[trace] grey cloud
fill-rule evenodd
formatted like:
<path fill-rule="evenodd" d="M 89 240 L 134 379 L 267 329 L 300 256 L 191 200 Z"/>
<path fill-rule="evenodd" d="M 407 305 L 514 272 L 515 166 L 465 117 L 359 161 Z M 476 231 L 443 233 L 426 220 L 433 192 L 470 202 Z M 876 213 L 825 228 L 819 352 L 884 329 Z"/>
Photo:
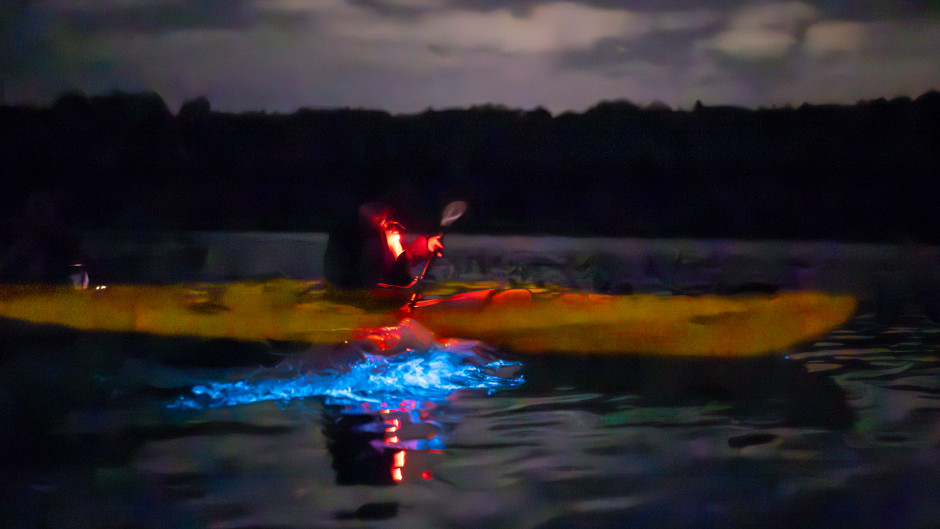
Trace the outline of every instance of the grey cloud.
<path fill-rule="evenodd" d="M 936 87 L 940 74 L 940 63 L 936 59 L 935 51 L 940 45 L 940 22 L 932 21 L 911 22 L 887 21 L 864 24 L 841 21 L 825 21 L 810 27 L 802 41 L 783 56 L 762 61 L 744 61 L 725 56 L 708 56 L 719 76 L 731 79 L 742 89 L 740 98 L 733 103 L 755 106 L 798 105 L 804 102 L 819 103 L 853 103 L 859 100 L 903 95 L 914 96 Z"/>
<path fill-rule="evenodd" d="M 808 0 L 827 17 L 845 18 L 858 21 L 895 20 L 930 17 L 940 19 L 940 2 L 932 0 Z M 710 0 L 706 3 L 699 0 L 575 0 L 575 3 L 598 8 L 622 9 L 647 12 L 706 8 L 720 11 L 732 11 L 748 6 L 763 5 L 777 3 L 761 0 Z M 517 13 L 526 13 L 535 6 L 552 2 L 557 0 L 447 0 L 447 5 L 458 8 L 480 11 L 489 11 L 508 8 Z M 396 14 L 396 10 L 388 7 L 388 0 L 352 0 L 357 3 L 374 7 L 387 13 Z"/>
<path fill-rule="evenodd" d="M 837 21 L 827 21 L 812 25 L 807 30 L 802 43 L 802 49 L 811 56 L 819 57 L 832 56 L 838 54 L 853 53 L 858 52 L 867 46 L 868 34 L 866 25 L 859 22 Z"/>
<path fill-rule="evenodd" d="M 733 27 L 733 13 L 764 2 L 748 0 L 716 0 L 703 12 L 701 0 L 596 0 L 589 2 L 482 0 L 79 0 L 46 0 L 42 5 L 21 0 L 0 0 L 4 53 L 0 57 L 8 101 L 48 102 L 59 90 L 76 88 L 89 92 L 142 89 L 158 91 L 173 109 L 185 100 L 205 94 L 216 108 L 238 111 L 248 109 L 291 110 L 301 106 L 363 106 L 398 111 L 492 102 L 527 108 L 543 105 L 555 111 L 587 108 L 601 99 L 625 98 L 642 103 L 660 99 L 675 107 L 688 108 L 697 98 L 708 104 L 753 106 L 823 101 L 828 98 L 850 103 L 862 97 L 892 96 L 906 82 L 910 96 L 927 90 L 940 78 L 935 50 L 940 48 L 940 22 L 903 14 L 930 9 L 924 2 L 903 1 L 884 16 L 905 21 L 878 20 L 875 1 L 805 0 L 819 11 L 817 19 L 789 25 L 769 16 L 770 31 L 787 31 L 786 53 L 747 58 L 707 47 L 707 43 Z M 585 18 L 575 31 L 568 31 L 574 14 Z M 117 19 L 96 10 L 102 5 L 118 14 Z M 623 21 L 608 27 L 622 13 Z"/>
<path fill-rule="evenodd" d="M 140 36 L 167 34 L 183 31 L 218 30 L 244 30 L 260 22 L 284 25 L 283 16 L 254 9 L 252 0 L 14 0 L 0 6 L 0 43 L 5 52 L 0 55 L 1 79 L 9 97 L 31 100 L 53 97 L 62 90 L 81 89 L 90 92 L 119 88 L 129 90 L 154 88 L 134 80 L 135 66 L 127 61 L 127 43 Z"/>
<path fill-rule="evenodd" d="M 599 41 L 588 50 L 566 52 L 559 60 L 559 67 L 564 69 L 585 70 L 594 70 L 611 74 L 622 70 L 621 65 L 640 60 L 666 65 L 680 66 L 687 64 L 692 60 L 691 53 L 692 44 L 702 36 L 699 32 L 682 32 L 680 33 L 655 33 L 634 41 L 624 39 L 606 38 Z"/>
<path fill-rule="evenodd" d="M 933 0 L 858 0 L 846 1 L 826 0 L 817 4 L 827 17 L 843 18 L 858 21 L 901 20 L 924 18 L 940 19 L 940 2 Z"/>
<path fill-rule="evenodd" d="M 444 8 L 444 2 L 428 1 L 405 1 L 373 0 L 349 0 L 350 4 L 356 6 L 365 8 L 373 11 L 380 15 L 398 17 L 411 17 L 418 16 L 426 12 Z"/>
<path fill-rule="evenodd" d="M 657 14 L 654 30 L 637 39 L 613 38 L 605 38 L 598 41 L 588 50 L 571 50 L 561 55 L 558 61 L 559 68 L 578 70 L 596 70 L 612 76 L 624 71 L 622 66 L 639 61 L 675 66 L 688 64 L 692 59 L 695 43 L 713 36 L 722 26 L 723 18 L 715 12 L 705 12 L 691 10 Z"/>
<path fill-rule="evenodd" d="M 50 61 L 50 56 L 56 55 L 54 37 L 45 30 L 50 19 L 34 8 L 35 1 L 20 0 L 0 6 L 0 21 L 0 48 L 4 52 L 0 54 L 0 81 L 3 85 L 4 98 L 16 99 L 19 94 L 38 94 L 42 99 L 50 95 L 45 92 L 45 85 L 61 83 L 62 76 L 58 61 Z"/>
<path fill-rule="evenodd" d="M 704 3 L 700 0 L 578 0 L 572 2 L 591 7 L 609 9 L 622 9 L 634 11 L 653 12 L 704 8 L 721 10 L 747 3 L 749 0 L 714 0 Z M 449 0 L 449 4 L 460 8 L 484 11 L 507 8 L 522 12 L 527 12 L 535 6 L 553 2 L 558 0 Z"/>
<path fill-rule="evenodd" d="M 727 25 L 722 31 L 707 39 L 703 39 L 698 45 L 702 49 L 719 57 L 742 61 L 765 61 L 783 58 L 790 54 L 799 42 L 803 32 L 815 21 L 819 18 L 819 9 L 805 2 L 791 1 L 769 4 L 756 4 L 744 6 L 730 14 Z"/>
<path fill-rule="evenodd" d="M 56 24 L 65 24 L 76 31 L 89 32 L 115 30 L 139 33 L 156 33 L 192 29 L 243 29 L 249 27 L 259 19 L 260 12 L 253 9 L 251 0 L 142 0 L 138 1 L 110 0 L 111 1 L 55 2 L 36 4 L 34 8 L 43 10 L 56 19 Z"/>
<path fill-rule="evenodd" d="M 621 80 L 636 91 L 622 94 L 629 99 L 660 98 L 675 106 L 686 106 L 696 99 L 711 104 L 729 104 L 749 107 L 833 102 L 850 103 L 867 98 L 917 94 L 935 87 L 940 71 L 934 50 L 940 49 L 940 23 L 930 19 L 860 22 L 847 17 L 833 19 L 825 4 L 816 3 L 817 15 L 810 16 L 810 11 L 791 9 L 790 16 L 748 15 L 737 19 L 729 12 L 726 19 L 685 32 L 653 32 L 636 40 L 609 38 L 598 41 L 588 50 L 565 53 L 558 62 L 559 68 Z M 716 38 L 733 30 L 743 30 L 741 42 L 721 42 L 725 49 L 716 47 Z M 766 36 L 765 47 L 749 50 L 745 47 L 748 35 L 758 39 Z"/>

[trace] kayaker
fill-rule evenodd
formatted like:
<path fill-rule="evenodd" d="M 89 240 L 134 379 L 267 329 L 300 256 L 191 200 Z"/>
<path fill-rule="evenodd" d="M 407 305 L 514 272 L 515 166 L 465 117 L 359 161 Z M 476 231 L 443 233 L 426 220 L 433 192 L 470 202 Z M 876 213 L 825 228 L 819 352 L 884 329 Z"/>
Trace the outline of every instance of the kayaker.
<path fill-rule="evenodd" d="M 22 214 L 10 220 L 3 231 L 10 235 L 9 243 L 0 245 L 0 283 L 70 284 L 78 288 L 87 288 L 89 284 L 88 268 L 89 260 L 82 250 L 80 238 L 69 229 L 61 214 L 61 196 L 52 193 L 38 192 L 30 196 Z"/>
<path fill-rule="evenodd" d="M 324 257 L 324 267 L 325 277 L 332 287 L 343 290 L 380 288 L 404 290 L 414 287 L 415 277 L 411 270 L 413 266 L 443 252 L 443 244 L 441 235 L 409 237 L 389 206 L 373 203 L 359 207 L 354 219 L 348 219 L 339 223 L 330 233 Z"/>

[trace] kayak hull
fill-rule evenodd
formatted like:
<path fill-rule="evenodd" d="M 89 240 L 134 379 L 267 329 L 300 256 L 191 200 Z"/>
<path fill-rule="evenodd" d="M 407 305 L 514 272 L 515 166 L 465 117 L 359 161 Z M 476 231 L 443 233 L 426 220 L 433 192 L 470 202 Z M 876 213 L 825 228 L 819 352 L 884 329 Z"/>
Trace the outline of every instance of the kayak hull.
<path fill-rule="evenodd" d="M 411 313 L 396 311 L 374 312 L 336 301 L 323 290 L 311 290 L 309 282 L 281 281 L 216 285 L 118 285 L 96 290 L 30 286 L 0 286 L 0 316 L 33 323 L 62 325 L 81 330 L 146 333 L 158 335 L 304 342 L 314 344 L 336 344 L 350 339 L 360 330 L 397 325 L 404 316 L 416 319 L 439 336 L 476 339 L 520 353 L 623 354 L 738 357 L 759 355 L 784 350 L 817 338 L 845 323 L 856 310 L 855 298 L 815 292 L 785 292 L 769 295 L 735 296 L 661 296 L 641 294 L 622 296 L 553 292 L 535 293 L 520 289 L 501 291 L 493 289 L 422 303 Z"/>
<path fill-rule="evenodd" d="M 581 354 L 599 354 L 625 352 L 648 355 L 687 356 L 750 356 L 785 350 L 827 334 L 847 321 L 856 310 L 856 300 L 850 296 L 834 296 L 817 292 L 787 292 L 769 295 L 732 296 L 689 296 L 563 294 L 547 300 L 541 300 L 524 292 L 506 291 L 494 295 L 493 302 L 482 310 L 445 308 L 438 313 L 429 311 L 416 317 L 428 327 L 443 336 L 468 336 L 524 353 L 547 351 Z"/>

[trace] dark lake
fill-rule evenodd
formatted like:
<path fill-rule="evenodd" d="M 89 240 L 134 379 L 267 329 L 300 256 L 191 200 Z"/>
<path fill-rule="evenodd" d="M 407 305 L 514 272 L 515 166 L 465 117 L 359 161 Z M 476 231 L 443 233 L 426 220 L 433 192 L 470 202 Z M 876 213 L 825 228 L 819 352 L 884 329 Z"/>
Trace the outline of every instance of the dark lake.
<path fill-rule="evenodd" d="M 414 527 L 544 528 L 555 527 L 935 527 L 940 525 L 940 347 L 940 328 L 917 301 L 923 267 L 905 268 L 898 260 L 876 263 L 868 248 L 813 247 L 794 260 L 792 245 L 776 253 L 700 243 L 704 256 L 664 250 L 636 256 L 636 266 L 611 266 L 603 271 L 614 282 L 650 278 L 669 265 L 668 277 L 647 290 L 683 285 L 705 288 L 719 276 L 728 281 L 732 253 L 740 282 L 775 282 L 786 288 L 820 288 L 857 293 L 863 302 L 857 315 L 843 327 L 812 343 L 779 354 L 745 360 L 703 360 L 644 357 L 520 356 L 472 342 L 457 342 L 462 361 L 437 350 L 392 363 L 366 356 L 352 345 L 314 348 L 288 344 L 247 343 L 82 332 L 3 321 L 0 327 L 0 401 L 3 415 L 0 523 L 6 527 L 209 527 L 213 528 Z M 452 264 L 449 274 L 506 281 L 514 264 Z M 568 260 L 558 252 L 525 261 L 548 281 L 565 280 Z M 798 275 L 814 277 L 812 286 L 795 283 Z M 688 266 L 678 267 L 673 256 L 685 255 Z M 595 273 L 575 267 L 582 277 Z"/>

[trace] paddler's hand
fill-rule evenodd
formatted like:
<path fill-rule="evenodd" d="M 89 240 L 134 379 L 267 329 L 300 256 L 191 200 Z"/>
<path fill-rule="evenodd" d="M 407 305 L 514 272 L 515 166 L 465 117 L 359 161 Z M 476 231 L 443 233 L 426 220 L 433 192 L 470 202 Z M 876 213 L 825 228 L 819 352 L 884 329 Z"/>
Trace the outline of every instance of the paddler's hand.
<path fill-rule="evenodd" d="M 432 236 L 429 236 L 427 240 L 427 247 L 430 254 L 439 257 L 443 255 L 444 246 L 442 240 L 442 235 L 436 235 Z"/>

